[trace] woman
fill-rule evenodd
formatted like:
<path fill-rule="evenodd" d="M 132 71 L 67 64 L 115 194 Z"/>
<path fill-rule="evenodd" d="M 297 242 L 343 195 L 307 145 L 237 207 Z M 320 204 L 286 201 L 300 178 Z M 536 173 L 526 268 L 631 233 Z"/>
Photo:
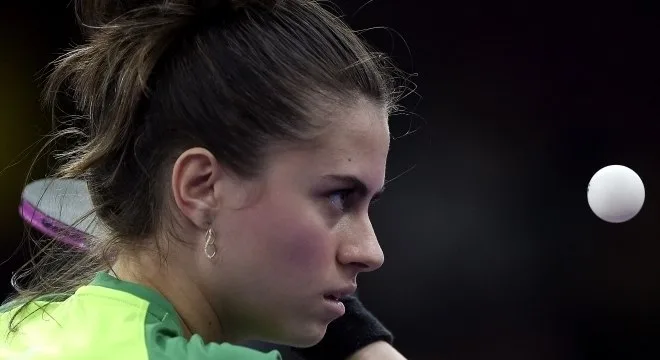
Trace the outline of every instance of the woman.
<path fill-rule="evenodd" d="M 66 53 L 55 64 L 46 86 L 45 99 L 58 119 L 71 100 L 77 115 L 59 135 L 78 135 L 76 148 L 64 154 L 58 176 L 86 179 L 99 217 L 108 227 L 110 236 L 94 243 L 85 258 L 48 274 L 5 306 L 0 322 L 8 330 L 0 354 L 29 359 L 276 359 L 278 352 L 261 353 L 233 344 L 247 340 L 259 340 L 292 346 L 308 358 L 401 359 L 391 344 L 391 334 L 354 299 L 357 274 L 379 269 L 384 259 L 368 216 L 369 205 L 382 191 L 389 143 L 388 114 L 395 104 L 394 73 L 386 58 L 370 51 L 348 27 L 314 1 L 296 0 L 270 1 L 86 1 L 76 5 L 88 39 L 85 44 Z"/>

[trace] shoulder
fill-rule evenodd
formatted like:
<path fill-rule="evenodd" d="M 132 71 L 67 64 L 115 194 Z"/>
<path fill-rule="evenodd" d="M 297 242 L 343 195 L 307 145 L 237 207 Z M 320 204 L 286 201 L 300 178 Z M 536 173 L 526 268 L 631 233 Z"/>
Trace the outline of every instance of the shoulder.
<path fill-rule="evenodd" d="M 242 346 L 225 343 L 207 343 L 198 335 L 194 335 L 189 339 L 183 336 L 183 332 L 176 312 L 165 310 L 151 302 L 148 309 L 144 324 L 144 337 L 147 359 L 170 360 L 223 360 L 227 359 L 236 360 L 281 360 L 280 352 L 274 351 L 266 353 Z"/>
<path fill-rule="evenodd" d="M 220 344 L 216 343 L 205 343 L 200 336 L 194 335 L 189 339 L 171 332 L 162 322 L 155 322 L 147 326 L 146 337 L 146 344 L 148 359 L 177 360 L 222 360 L 226 359 L 237 360 L 281 360 L 281 354 L 277 351 L 271 351 L 267 353 L 255 350 L 247 347 L 224 343 Z"/>

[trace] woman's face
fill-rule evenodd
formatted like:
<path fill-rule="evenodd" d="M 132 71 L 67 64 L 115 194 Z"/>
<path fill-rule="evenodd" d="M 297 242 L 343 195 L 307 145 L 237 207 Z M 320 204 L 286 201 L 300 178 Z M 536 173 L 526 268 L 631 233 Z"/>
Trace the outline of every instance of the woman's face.
<path fill-rule="evenodd" d="M 329 125 L 315 141 L 314 146 L 279 151 L 271 155 L 263 175 L 257 180 L 258 196 L 247 206 L 239 208 L 223 207 L 214 220 L 218 253 L 208 276 L 213 299 L 223 330 L 241 338 L 245 337 L 296 346 L 310 346 L 321 340 L 329 323 L 341 315 L 342 306 L 328 296 L 354 290 L 358 273 L 376 270 L 382 265 L 384 258 L 368 215 L 369 203 L 383 188 L 389 143 L 389 133 L 386 110 L 364 100 L 354 107 L 336 112 Z"/>

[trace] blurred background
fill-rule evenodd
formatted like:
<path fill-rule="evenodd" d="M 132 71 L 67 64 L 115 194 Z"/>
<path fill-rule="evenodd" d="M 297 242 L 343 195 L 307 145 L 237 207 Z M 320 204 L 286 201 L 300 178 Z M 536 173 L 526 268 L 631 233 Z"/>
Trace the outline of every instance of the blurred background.
<path fill-rule="evenodd" d="M 403 101 L 409 113 L 392 117 L 393 143 L 387 177 L 392 180 L 384 197 L 374 208 L 372 219 L 387 258 L 383 269 L 360 277 L 360 298 L 396 335 L 396 347 L 410 359 L 660 359 L 660 215 L 660 130 L 659 9 L 650 2 L 580 2 L 466 1 L 434 2 L 418 0 L 336 1 L 352 27 L 369 30 L 363 34 L 374 46 L 392 55 L 404 70 L 415 74 L 416 92 Z M 16 208 L 38 145 L 50 128 L 50 121 L 38 106 L 40 71 L 65 48 L 80 40 L 69 0 L 35 1 L 0 6 L 0 221 L 4 236 L 0 246 L 2 292 L 10 292 L 9 275 L 26 259 L 24 250 L 14 253 L 26 231 Z M 611 224 L 601 221 L 589 209 L 586 197 L 587 182 L 598 169 L 611 164 L 625 165 L 636 171 L 646 184 L 646 201 L 639 215 L 625 224 Z M 31 179 L 47 175 L 48 158 L 36 161 Z"/>

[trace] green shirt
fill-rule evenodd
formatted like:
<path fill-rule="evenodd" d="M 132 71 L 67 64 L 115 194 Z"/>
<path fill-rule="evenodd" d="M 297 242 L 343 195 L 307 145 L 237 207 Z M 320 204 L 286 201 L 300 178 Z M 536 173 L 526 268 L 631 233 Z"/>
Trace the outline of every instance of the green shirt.
<path fill-rule="evenodd" d="M 140 285 L 120 280 L 106 273 L 98 273 L 90 284 L 79 288 L 73 295 L 54 301 L 37 301 L 28 305 L 14 321 L 18 324 L 18 330 L 9 333 L 9 322 L 19 307 L 0 309 L 0 359 L 25 360 L 111 360 L 282 360 L 278 351 L 264 353 L 245 347 L 224 343 L 205 343 L 199 335 L 194 335 L 189 339 L 184 338 L 179 318 L 172 305 L 158 293 Z"/>

